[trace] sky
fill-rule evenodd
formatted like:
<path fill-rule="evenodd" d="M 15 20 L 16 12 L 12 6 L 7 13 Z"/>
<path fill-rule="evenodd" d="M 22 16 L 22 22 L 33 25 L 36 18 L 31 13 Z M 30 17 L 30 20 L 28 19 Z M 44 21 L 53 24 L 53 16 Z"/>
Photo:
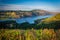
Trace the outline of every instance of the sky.
<path fill-rule="evenodd" d="M 49 11 L 60 12 L 60 0 L 0 0 L 0 10 L 29 10 L 38 9 L 45 10 Z"/>

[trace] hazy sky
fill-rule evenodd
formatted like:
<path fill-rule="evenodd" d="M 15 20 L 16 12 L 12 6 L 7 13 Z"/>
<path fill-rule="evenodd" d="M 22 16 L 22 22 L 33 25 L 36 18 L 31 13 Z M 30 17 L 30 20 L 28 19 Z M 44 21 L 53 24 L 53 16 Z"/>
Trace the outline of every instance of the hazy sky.
<path fill-rule="evenodd" d="M 39 9 L 51 11 L 55 11 L 60 12 L 60 0 L 0 0 L 0 10 L 26 10 Z"/>

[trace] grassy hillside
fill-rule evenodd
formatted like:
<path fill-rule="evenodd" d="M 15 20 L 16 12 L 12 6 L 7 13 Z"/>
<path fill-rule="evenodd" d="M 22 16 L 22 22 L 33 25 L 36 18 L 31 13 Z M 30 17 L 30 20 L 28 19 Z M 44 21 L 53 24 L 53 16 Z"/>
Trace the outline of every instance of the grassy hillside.
<path fill-rule="evenodd" d="M 50 29 L 51 28 L 56 29 L 60 29 L 60 13 L 58 14 L 56 14 L 56 15 L 49 18 L 47 18 L 43 20 L 41 20 L 43 21 L 39 23 L 38 22 L 37 27 L 45 28 L 49 28 Z"/>
<path fill-rule="evenodd" d="M 47 22 L 51 22 L 56 21 L 60 21 L 60 13 L 56 14 L 56 15 L 49 18 L 47 18 L 44 20 L 42 21 Z"/>

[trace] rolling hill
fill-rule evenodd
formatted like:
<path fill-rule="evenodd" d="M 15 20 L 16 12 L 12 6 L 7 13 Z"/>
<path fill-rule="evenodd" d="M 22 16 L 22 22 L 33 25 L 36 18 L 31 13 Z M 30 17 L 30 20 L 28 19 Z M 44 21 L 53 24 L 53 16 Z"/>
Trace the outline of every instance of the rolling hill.
<path fill-rule="evenodd" d="M 49 18 L 44 19 L 43 21 L 46 22 L 51 22 L 56 21 L 60 21 L 60 13 L 56 14 L 56 15 Z"/>
<path fill-rule="evenodd" d="M 49 28 L 47 29 L 51 28 L 56 29 L 60 29 L 60 13 L 58 14 L 56 14 L 56 15 L 49 18 L 47 18 L 43 20 L 39 23 L 38 22 L 37 27 L 44 28 Z"/>

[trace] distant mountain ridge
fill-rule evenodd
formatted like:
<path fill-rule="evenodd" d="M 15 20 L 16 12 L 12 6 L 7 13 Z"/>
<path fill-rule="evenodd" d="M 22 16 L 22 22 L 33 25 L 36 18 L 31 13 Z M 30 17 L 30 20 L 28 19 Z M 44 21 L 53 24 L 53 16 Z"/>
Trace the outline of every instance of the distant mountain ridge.
<path fill-rule="evenodd" d="M 8 10 L 2 11 L 4 10 L 0 11 L 0 16 L 1 18 L 5 17 L 12 18 L 19 18 L 26 17 L 39 16 L 50 15 L 54 15 L 58 13 L 59 12 L 50 12 L 43 10 L 36 9 L 34 10 L 28 11 L 16 10 Z"/>

